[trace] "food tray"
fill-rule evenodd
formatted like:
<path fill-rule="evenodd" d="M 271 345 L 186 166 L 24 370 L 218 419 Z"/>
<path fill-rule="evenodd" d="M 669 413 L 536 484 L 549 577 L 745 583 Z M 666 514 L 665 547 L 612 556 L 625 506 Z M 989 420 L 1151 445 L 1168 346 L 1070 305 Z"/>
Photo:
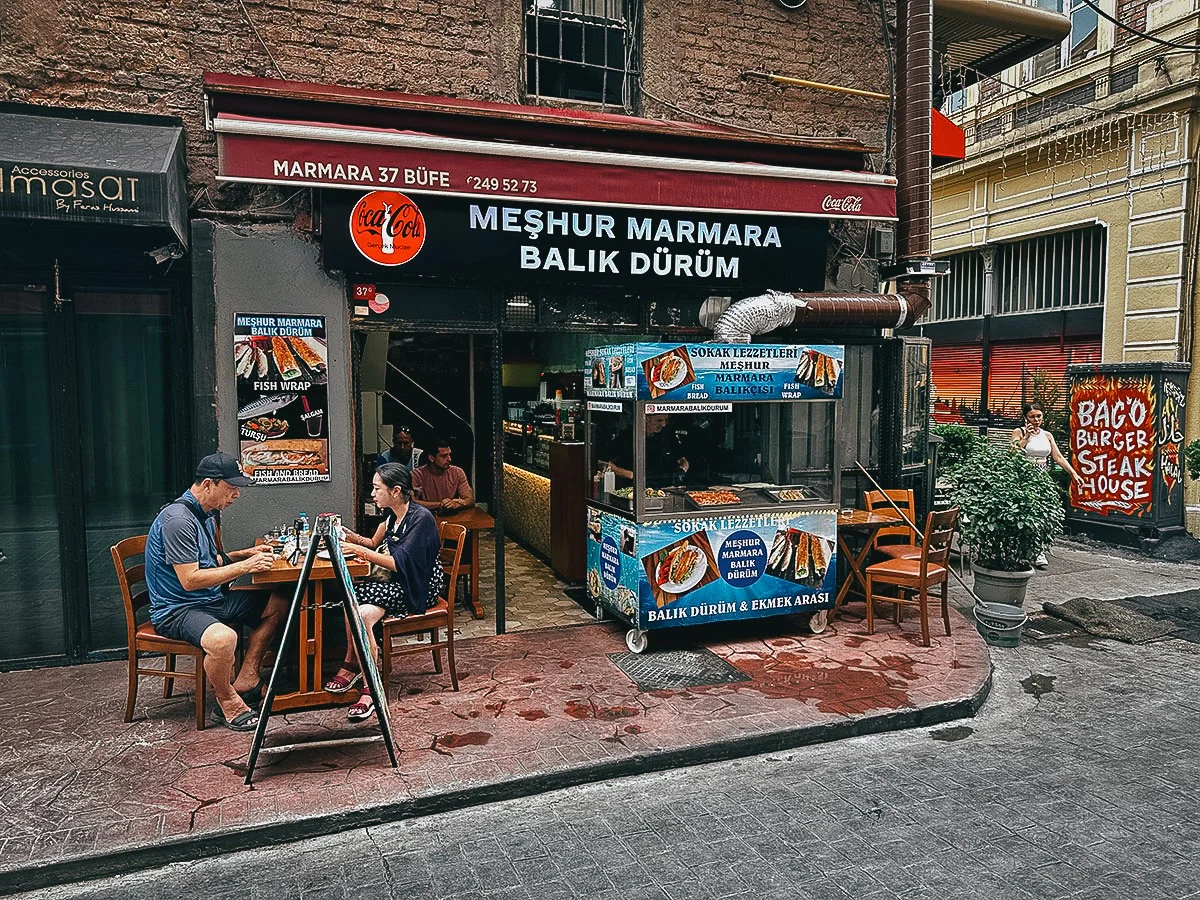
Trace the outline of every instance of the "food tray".
<path fill-rule="evenodd" d="M 614 491 L 608 493 L 609 501 L 612 505 L 633 511 L 634 507 L 634 499 L 632 495 L 627 496 Z M 643 508 L 647 510 L 662 510 L 664 507 L 665 495 L 659 496 L 654 496 L 646 495 L 643 499 Z"/>
<path fill-rule="evenodd" d="M 741 506 L 742 502 L 738 492 L 726 489 L 714 490 L 690 491 L 685 494 L 688 504 L 692 509 L 699 510 L 722 509 L 732 507 Z M 708 495 L 715 495 L 717 494 L 728 495 L 728 499 L 721 502 L 703 502 L 702 498 Z"/>
<path fill-rule="evenodd" d="M 792 503 L 823 499 L 815 495 L 812 490 L 804 486 L 798 485 L 765 489 L 764 491 L 771 500 L 778 503 Z"/>

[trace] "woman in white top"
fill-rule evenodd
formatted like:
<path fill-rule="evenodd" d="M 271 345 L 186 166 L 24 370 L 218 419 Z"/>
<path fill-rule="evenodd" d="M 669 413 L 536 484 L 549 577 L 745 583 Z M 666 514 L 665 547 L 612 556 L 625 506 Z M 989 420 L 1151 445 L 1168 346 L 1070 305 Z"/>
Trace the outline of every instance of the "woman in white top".
<path fill-rule="evenodd" d="M 1062 467 L 1077 484 L 1081 482 L 1080 476 L 1063 456 L 1059 450 L 1052 435 L 1042 428 L 1045 413 L 1039 403 L 1027 403 L 1023 408 L 1026 423 L 1024 427 L 1015 428 L 1012 433 L 1012 445 L 1015 450 L 1019 450 L 1039 468 L 1048 471 L 1050 459 Z M 1035 561 L 1035 566 L 1043 568 L 1049 565 L 1045 553 L 1040 553 Z"/>

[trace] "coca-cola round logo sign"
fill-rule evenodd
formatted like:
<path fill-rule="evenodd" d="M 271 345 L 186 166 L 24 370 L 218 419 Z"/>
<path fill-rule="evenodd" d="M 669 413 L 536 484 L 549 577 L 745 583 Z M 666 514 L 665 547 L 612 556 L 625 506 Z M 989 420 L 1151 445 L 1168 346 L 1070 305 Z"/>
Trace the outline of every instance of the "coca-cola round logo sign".
<path fill-rule="evenodd" d="M 410 261 L 420 252 L 425 240 L 425 219 L 419 207 L 407 196 L 395 191 L 373 191 L 363 196 L 354 207 L 350 215 L 349 228 L 352 242 L 361 254 L 374 263 L 387 266 L 401 265 Z"/>

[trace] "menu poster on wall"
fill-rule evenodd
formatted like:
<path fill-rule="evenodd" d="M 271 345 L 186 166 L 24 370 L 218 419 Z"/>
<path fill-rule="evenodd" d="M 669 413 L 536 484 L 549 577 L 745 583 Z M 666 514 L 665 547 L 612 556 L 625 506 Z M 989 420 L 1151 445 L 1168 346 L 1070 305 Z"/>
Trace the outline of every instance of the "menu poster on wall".
<path fill-rule="evenodd" d="M 233 350 L 238 409 L 237 413 L 240 456 L 243 470 L 260 484 L 288 484 L 329 481 L 327 406 L 328 354 L 324 316 L 236 314 Z"/>
<path fill-rule="evenodd" d="M 1148 377 L 1126 377 L 1099 374 L 1076 382 L 1072 387 L 1070 411 L 1071 447 L 1074 465 L 1082 479 L 1082 485 L 1072 485 L 1071 497 L 1074 507 L 1104 515 L 1117 513 L 1133 517 L 1148 516 L 1152 511 L 1156 458 L 1156 414 L 1157 398 L 1153 380 Z"/>

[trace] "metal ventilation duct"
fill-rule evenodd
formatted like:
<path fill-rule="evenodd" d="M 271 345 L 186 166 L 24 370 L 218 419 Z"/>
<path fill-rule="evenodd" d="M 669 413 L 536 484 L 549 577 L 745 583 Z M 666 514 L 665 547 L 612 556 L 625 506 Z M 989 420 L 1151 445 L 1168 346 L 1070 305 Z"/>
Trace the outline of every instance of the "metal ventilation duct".
<path fill-rule="evenodd" d="M 928 262 L 931 251 L 931 110 L 933 75 L 933 0 L 897 0 L 898 79 L 897 114 L 897 170 L 898 244 L 901 263 Z M 917 276 L 901 283 L 899 294 L 770 293 L 736 302 L 714 324 L 714 338 L 720 342 L 747 343 L 755 336 L 788 326 L 830 326 L 895 328 L 914 324 L 928 309 L 932 300 L 928 276 Z"/>

